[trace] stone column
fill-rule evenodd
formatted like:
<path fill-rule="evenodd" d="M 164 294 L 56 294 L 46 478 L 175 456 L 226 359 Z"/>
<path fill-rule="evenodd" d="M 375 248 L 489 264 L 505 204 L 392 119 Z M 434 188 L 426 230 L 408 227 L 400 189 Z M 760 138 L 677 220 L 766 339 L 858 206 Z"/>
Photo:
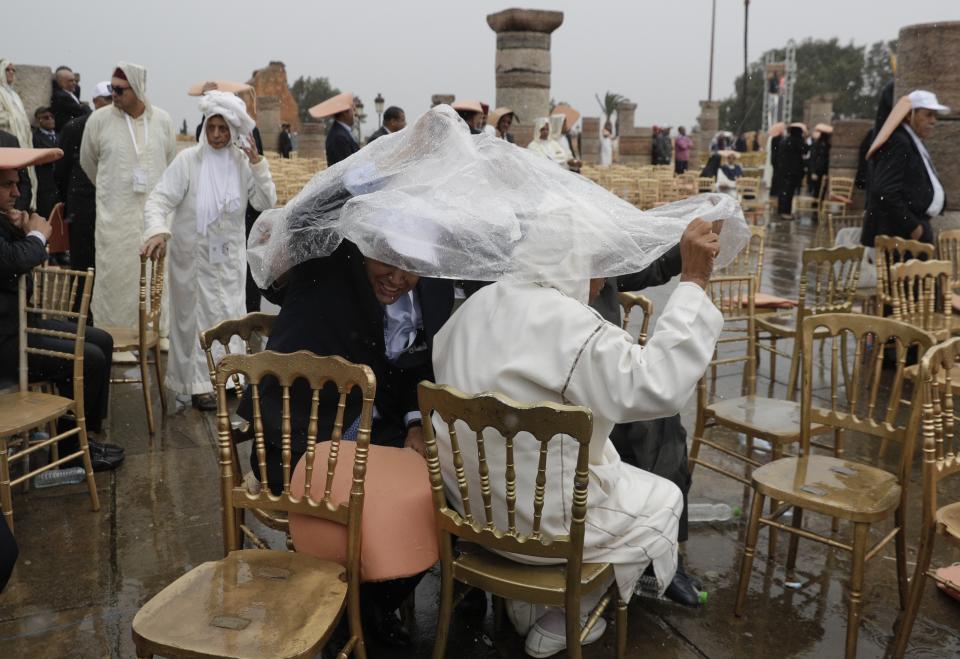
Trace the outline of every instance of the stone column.
<path fill-rule="evenodd" d="M 513 9 L 487 15 L 487 24 L 497 33 L 496 58 L 496 107 L 511 107 L 523 121 L 511 129 L 518 145 L 525 146 L 533 139 L 533 123 L 536 118 L 548 115 L 550 106 L 551 33 L 561 25 L 564 17 L 562 12 L 541 10 Z"/>
<path fill-rule="evenodd" d="M 625 134 L 621 132 L 619 139 L 619 163 L 631 166 L 643 166 L 652 164 L 652 127 L 631 127 Z"/>
<path fill-rule="evenodd" d="M 33 123 L 33 114 L 36 109 L 42 106 L 49 106 L 51 100 L 53 72 L 49 67 L 23 64 L 16 64 L 16 78 L 13 86 L 22 101 L 29 120 Z M 95 83 L 91 84 L 81 91 L 86 93 L 88 99 Z M 21 145 L 28 147 L 33 145 Z"/>
<path fill-rule="evenodd" d="M 277 152 L 281 120 L 281 109 L 280 98 L 276 96 L 257 96 L 257 118 L 256 123 L 261 135 L 264 151 Z"/>
<path fill-rule="evenodd" d="M 638 104 L 628 101 L 623 101 L 616 106 L 617 117 L 616 126 L 616 134 L 619 136 L 629 136 L 638 134 L 638 130 L 635 124 L 635 112 Z"/>
<path fill-rule="evenodd" d="M 299 158 L 321 159 L 325 158 L 325 133 L 323 122 L 308 121 L 302 123 L 299 135 L 297 153 Z"/>
<path fill-rule="evenodd" d="M 830 160 L 828 174 L 832 176 L 855 178 L 860 156 L 859 152 L 861 143 L 873 126 L 874 121 L 866 119 L 853 119 L 851 120 L 838 120 L 832 123 L 834 130 L 831 140 Z M 855 190 L 854 201 L 851 210 L 859 210 L 864 208 L 865 202 L 864 195 L 861 190 Z"/>
<path fill-rule="evenodd" d="M 809 99 L 804 102 L 804 122 L 812 133 L 815 125 L 819 123 L 831 124 L 833 119 L 833 97 L 830 95 L 818 95 Z"/>
<path fill-rule="evenodd" d="M 960 55 L 960 21 L 911 25 L 901 28 L 899 35 L 897 71 L 895 85 L 895 97 L 898 98 L 916 89 L 924 89 L 935 93 L 941 103 L 950 107 L 950 113 L 940 117 L 933 136 L 925 141 L 945 191 L 947 202 L 946 217 L 933 219 L 935 232 L 938 227 L 960 228 L 960 161 L 956 156 L 956 146 L 960 141 L 960 69 L 956 66 Z"/>
<path fill-rule="evenodd" d="M 582 153 L 581 156 L 584 163 L 594 165 L 598 164 L 600 159 L 600 117 L 583 117 L 582 121 L 581 144 Z"/>
<path fill-rule="evenodd" d="M 698 119 L 699 129 L 697 145 L 699 153 L 709 153 L 709 146 L 714 136 L 719 131 L 719 114 L 720 102 L 716 101 L 700 101 L 700 106 L 701 110 Z"/>
<path fill-rule="evenodd" d="M 455 95 L 451 94 L 433 94 L 431 97 L 431 108 L 441 104 L 447 104 L 449 105 L 453 103 L 455 99 Z"/>

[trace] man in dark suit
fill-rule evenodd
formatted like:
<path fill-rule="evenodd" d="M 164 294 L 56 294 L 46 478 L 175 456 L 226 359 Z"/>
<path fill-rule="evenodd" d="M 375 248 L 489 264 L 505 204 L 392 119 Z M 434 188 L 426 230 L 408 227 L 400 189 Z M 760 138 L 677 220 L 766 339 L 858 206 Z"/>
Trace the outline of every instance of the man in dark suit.
<path fill-rule="evenodd" d="M 0 376 L 16 379 L 19 360 L 19 317 L 18 278 L 47 260 L 46 242 L 52 231 L 46 219 L 35 213 L 30 214 L 14 209 L 14 202 L 19 194 L 17 169 L 51 160 L 47 151 L 0 149 Z M 104 331 L 91 327 L 86 330 L 83 362 L 85 416 L 89 432 L 99 433 L 106 417 L 113 349 L 113 338 Z M 30 381 L 54 381 L 64 396 L 72 396 L 73 363 L 63 359 L 31 354 L 28 359 Z M 120 447 L 90 441 L 90 455 L 96 471 L 115 469 L 123 460 L 123 451 Z M 73 352 L 73 340 L 55 337 L 30 334 L 30 346 L 61 352 Z M 41 320 L 44 329 L 76 332 L 76 325 L 62 320 Z M 62 449 L 71 452 L 76 451 L 75 437 L 61 441 Z"/>
<path fill-rule="evenodd" d="M 359 146 L 353 136 L 351 129 L 354 122 L 354 111 L 352 107 L 334 115 L 325 143 L 325 150 L 328 167 L 340 162 L 359 150 Z"/>
<path fill-rule="evenodd" d="M 392 106 L 386 109 L 383 116 L 383 125 L 369 137 L 367 143 L 372 142 L 382 136 L 402 130 L 406 126 L 405 113 L 400 107 Z"/>
<path fill-rule="evenodd" d="M 29 210 L 32 196 L 32 185 L 26 168 L 21 168 L 18 172 L 19 177 L 18 190 L 19 193 L 14 203 L 14 209 L 24 211 Z M 29 145 L 21 145 L 17 137 L 6 131 L 0 130 L 0 148 L 12 148 L 29 147 Z"/>
<path fill-rule="evenodd" d="M 281 131 L 278 137 L 278 150 L 281 158 L 289 159 L 293 148 L 293 144 L 290 124 L 284 123 L 281 127 Z"/>
<path fill-rule="evenodd" d="M 919 90 L 900 100 L 894 108 L 868 152 L 869 182 L 867 212 L 862 243 L 872 245 L 876 235 L 890 235 L 933 243 L 930 218 L 940 214 L 946 204 L 945 192 L 923 140 L 931 138 L 937 122 L 937 113 L 947 111 L 946 106 L 940 105 L 932 93 Z"/>
<path fill-rule="evenodd" d="M 60 200 L 54 177 L 54 163 L 43 164 L 35 167 L 38 188 L 37 193 L 36 212 L 43 217 L 48 218 L 53 207 Z M 37 126 L 33 131 L 33 148 L 58 148 L 60 143 L 54 128 L 54 116 L 49 107 L 40 107 L 35 111 L 34 116 Z"/>
<path fill-rule="evenodd" d="M 59 66 L 56 71 L 52 85 L 51 108 L 55 118 L 55 130 L 58 134 L 71 119 L 92 113 L 90 107 L 79 100 L 79 90 L 74 72 L 67 66 Z"/>
<path fill-rule="evenodd" d="M 80 149 L 84 130 L 90 114 L 84 114 L 66 123 L 59 135 L 60 147 L 66 155 L 54 164 L 54 175 L 60 200 L 64 202 L 64 218 L 67 223 L 70 242 L 70 259 L 72 268 L 82 270 L 95 267 L 95 247 L 96 189 L 80 165 Z M 113 102 L 108 81 L 96 84 L 92 101 L 96 110 Z M 87 318 L 92 325 L 92 314 Z"/>

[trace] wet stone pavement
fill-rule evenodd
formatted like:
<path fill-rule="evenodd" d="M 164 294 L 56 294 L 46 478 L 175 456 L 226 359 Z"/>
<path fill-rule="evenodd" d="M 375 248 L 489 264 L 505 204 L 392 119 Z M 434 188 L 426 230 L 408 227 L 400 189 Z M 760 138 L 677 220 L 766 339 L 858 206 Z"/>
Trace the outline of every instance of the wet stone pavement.
<path fill-rule="evenodd" d="M 169 413 L 156 437 L 148 437 L 139 385 L 119 385 L 114 387 L 109 440 L 126 447 L 126 463 L 115 472 L 97 474 L 102 509 L 94 514 L 82 484 L 13 494 L 20 559 L 10 583 L 0 598 L 0 657 L 134 657 L 129 625 L 138 608 L 156 592 L 195 565 L 222 557 L 215 447 L 215 416 L 187 409 Z M 689 572 L 701 578 L 710 597 L 704 607 L 690 610 L 665 601 L 636 598 L 629 604 L 629 657 L 842 657 L 846 624 L 846 585 L 851 565 L 850 555 L 809 541 L 801 542 L 796 571 L 785 575 L 786 539 L 782 533 L 774 557 L 767 557 L 767 530 L 761 532 L 744 618 L 732 616 L 745 523 L 741 517 L 728 522 L 693 525 L 684 551 Z M 867 565 L 858 657 L 884 657 L 898 608 L 892 543 Z M 815 226 L 805 219 L 770 223 L 765 260 L 763 291 L 791 297 L 797 294 L 800 251 L 815 242 Z M 909 650 L 912 657 L 960 657 L 960 605 L 928 584 Z M 448 656 L 468 658 L 523 657 L 523 642 L 506 623 L 496 625 L 491 612 L 482 620 L 453 619 Z M 368 638 L 371 657 L 430 657 L 434 637 L 439 581 L 436 567 L 417 587 L 415 617 L 409 623 L 416 645 L 407 651 L 389 651 Z M 746 510 L 748 500 L 740 484 L 698 467 L 690 497 L 691 502 L 723 502 Z M 914 459 L 907 533 L 910 561 L 915 554 L 919 528 L 920 468 Z M 762 354 L 757 393 L 784 397 L 787 362 L 777 365 L 777 382 L 769 382 L 766 352 Z M 726 397 L 739 395 L 740 368 L 720 368 L 717 391 Z M 612 624 L 601 640 L 585 649 L 585 658 L 614 657 L 614 632 Z M 934 566 L 960 561 L 960 552 L 941 542 L 934 556 Z M 645 291 L 661 309 L 673 286 Z M 683 410 L 684 426 L 692 432 L 696 401 L 692 397 Z M 809 514 L 807 523 L 828 531 L 829 522 Z M 960 488 L 955 481 L 944 493 L 956 501 Z M 850 529 L 841 526 L 838 539 L 849 541 Z M 856 459 L 856 441 L 849 440 L 850 456 Z"/>

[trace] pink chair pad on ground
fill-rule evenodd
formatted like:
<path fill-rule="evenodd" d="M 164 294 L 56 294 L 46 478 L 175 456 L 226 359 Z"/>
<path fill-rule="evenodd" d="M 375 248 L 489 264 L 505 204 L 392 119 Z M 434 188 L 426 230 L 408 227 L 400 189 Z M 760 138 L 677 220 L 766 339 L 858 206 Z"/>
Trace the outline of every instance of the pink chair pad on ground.
<path fill-rule="evenodd" d="M 410 576 L 426 570 L 439 560 L 431 488 L 425 459 L 412 450 L 370 444 L 365 481 L 364 510 L 362 520 L 361 581 L 380 581 Z M 346 560 L 347 527 L 312 516 L 291 514 L 289 525 L 292 539 L 297 551 L 343 564 Z M 348 501 L 351 486 L 356 443 L 342 440 L 331 495 L 334 504 Z M 317 443 L 310 495 L 319 500 L 324 491 L 330 442 Z M 291 490 L 295 496 L 302 496 L 305 482 L 305 458 L 299 461 L 291 477 Z"/>

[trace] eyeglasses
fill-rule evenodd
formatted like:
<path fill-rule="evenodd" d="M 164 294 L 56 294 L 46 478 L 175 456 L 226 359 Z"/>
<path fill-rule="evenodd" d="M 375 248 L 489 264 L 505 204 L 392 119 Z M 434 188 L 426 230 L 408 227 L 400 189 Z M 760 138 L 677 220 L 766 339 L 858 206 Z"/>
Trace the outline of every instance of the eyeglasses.
<path fill-rule="evenodd" d="M 125 92 L 131 88 L 128 86 L 121 86 L 111 85 L 110 87 L 111 93 L 117 96 L 122 96 Z"/>

